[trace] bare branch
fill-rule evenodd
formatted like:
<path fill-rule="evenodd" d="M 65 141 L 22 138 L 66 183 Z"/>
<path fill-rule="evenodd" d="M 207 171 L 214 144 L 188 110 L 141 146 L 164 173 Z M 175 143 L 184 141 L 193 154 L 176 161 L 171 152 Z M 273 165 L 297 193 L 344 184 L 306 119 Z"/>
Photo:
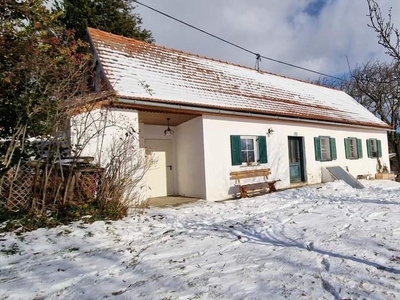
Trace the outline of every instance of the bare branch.
<path fill-rule="evenodd" d="M 400 33 L 398 29 L 394 25 L 392 21 L 392 10 L 389 11 L 388 16 L 388 21 L 382 15 L 381 9 L 375 0 L 367 0 L 369 11 L 368 18 L 369 16 L 370 22 L 369 27 L 373 29 L 377 34 L 379 44 L 386 48 L 386 53 L 398 61 L 400 61 Z"/>

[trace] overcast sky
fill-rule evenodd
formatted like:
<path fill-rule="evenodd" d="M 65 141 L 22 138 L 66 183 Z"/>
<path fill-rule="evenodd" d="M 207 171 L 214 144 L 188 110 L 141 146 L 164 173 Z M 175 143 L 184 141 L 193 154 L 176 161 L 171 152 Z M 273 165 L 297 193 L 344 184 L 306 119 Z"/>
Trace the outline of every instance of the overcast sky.
<path fill-rule="evenodd" d="M 346 55 L 352 67 L 372 59 L 389 60 L 383 49 L 378 43 L 376 35 L 372 29 L 368 27 L 368 8 L 366 0 L 138 0 L 141 2 L 172 16 L 262 55 L 339 77 L 348 72 Z M 252 55 L 192 29 L 139 5 L 135 11 L 143 18 L 143 27 L 152 31 L 156 44 L 229 62 L 251 67 L 255 67 L 255 57 Z M 262 70 L 301 79 L 313 79 L 320 76 L 263 59 L 260 66 Z M 385 17 L 392 6 L 393 21 L 398 29 L 400 25 L 400 0 L 377 0 Z"/>

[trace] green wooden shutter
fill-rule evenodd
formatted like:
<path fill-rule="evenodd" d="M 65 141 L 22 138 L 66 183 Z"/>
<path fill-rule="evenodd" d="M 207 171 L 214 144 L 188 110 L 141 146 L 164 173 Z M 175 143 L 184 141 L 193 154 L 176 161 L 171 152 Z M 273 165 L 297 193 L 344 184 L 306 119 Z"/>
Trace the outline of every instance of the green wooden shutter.
<path fill-rule="evenodd" d="M 372 153 L 371 140 L 369 139 L 366 140 L 367 150 L 367 154 L 369 158 L 372 158 Z"/>
<path fill-rule="evenodd" d="M 317 161 L 321 161 L 321 146 L 320 137 L 314 137 L 315 156 L 315 160 Z"/>
<path fill-rule="evenodd" d="M 236 135 L 232 135 L 230 136 L 231 146 L 231 155 L 232 165 L 240 165 L 242 164 L 241 157 L 241 141 L 240 136 Z"/>
<path fill-rule="evenodd" d="M 267 154 L 267 150 L 266 137 L 264 136 L 258 136 L 258 140 L 259 154 L 259 162 L 262 163 L 267 163 L 268 161 Z"/>
<path fill-rule="evenodd" d="M 335 138 L 330 138 L 330 142 L 331 158 L 332 160 L 336 160 L 337 159 L 336 142 Z"/>
<path fill-rule="evenodd" d="M 382 151 L 381 142 L 380 140 L 376 140 L 377 146 L 378 157 L 382 157 Z"/>
<path fill-rule="evenodd" d="M 362 145 L 362 141 L 361 139 L 357 139 L 357 149 L 358 159 L 364 158 L 363 157 Z"/>
<path fill-rule="evenodd" d="M 350 138 L 345 138 L 344 141 L 345 149 L 345 153 L 346 159 L 350 159 L 351 154 L 350 151 Z"/>

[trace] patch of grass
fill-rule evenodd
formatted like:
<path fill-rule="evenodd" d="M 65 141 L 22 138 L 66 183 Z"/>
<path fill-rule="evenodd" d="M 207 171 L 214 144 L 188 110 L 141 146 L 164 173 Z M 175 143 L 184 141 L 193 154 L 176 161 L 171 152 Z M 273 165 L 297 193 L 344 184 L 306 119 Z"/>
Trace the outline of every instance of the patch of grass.
<path fill-rule="evenodd" d="M 35 230 L 42 227 L 53 228 L 63 223 L 51 217 L 31 214 L 28 214 L 23 216 L 12 216 L 8 221 L 4 222 L 4 226 L 0 230 L 0 232 L 9 232 L 19 230 L 17 234 L 22 234 L 22 232 L 26 232 L 30 231 Z"/>
<path fill-rule="evenodd" d="M 65 235 L 70 235 L 68 234 L 72 233 L 72 231 L 68 229 L 66 229 L 61 231 L 57 234 L 57 238 L 58 237 Z"/>
<path fill-rule="evenodd" d="M 20 242 L 24 242 L 25 238 L 25 236 L 20 235 L 16 237 Z"/>
<path fill-rule="evenodd" d="M 94 236 L 93 232 L 89 231 L 85 233 L 84 237 L 93 237 Z"/>
<path fill-rule="evenodd" d="M 59 207 L 53 211 L 47 211 L 44 213 L 33 212 L 28 210 L 15 212 L 6 210 L 2 207 L 0 207 L 0 232 L 9 232 L 18 230 L 18 234 L 29 231 L 35 230 L 39 228 L 53 228 L 57 226 L 71 223 L 71 222 L 80 220 L 84 223 L 91 223 L 100 220 L 117 220 L 126 216 L 128 212 L 128 206 L 117 201 L 107 201 L 89 200 L 84 203 L 73 203 L 65 206 Z M 70 233 L 65 231 L 60 233 L 60 235 L 64 235 Z"/>
<path fill-rule="evenodd" d="M 72 247 L 67 250 L 70 252 L 80 251 L 78 250 L 81 248 L 78 247 Z"/>
<path fill-rule="evenodd" d="M 90 202 L 71 205 L 66 206 L 59 209 L 57 213 L 57 219 L 61 220 L 64 222 L 69 222 L 73 221 L 80 220 L 85 223 L 91 223 L 100 220 L 117 220 L 122 218 L 126 216 L 128 211 L 128 207 L 116 201 L 110 201 L 106 202 L 102 201 L 88 201 Z"/>
<path fill-rule="evenodd" d="M 121 291 L 112 292 L 112 295 L 115 296 L 123 294 L 125 292 L 123 290 L 119 290 Z"/>
<path fill-rule="evenodd" d="M 19 253 L 20 255 L 20 250 L 17 244 L 16 243 L 12 243 L 14 244 L 11 244 L 9 248 L 5 249 L 0 249 L 0 253 L 8 256 L 17 254 Z"/>

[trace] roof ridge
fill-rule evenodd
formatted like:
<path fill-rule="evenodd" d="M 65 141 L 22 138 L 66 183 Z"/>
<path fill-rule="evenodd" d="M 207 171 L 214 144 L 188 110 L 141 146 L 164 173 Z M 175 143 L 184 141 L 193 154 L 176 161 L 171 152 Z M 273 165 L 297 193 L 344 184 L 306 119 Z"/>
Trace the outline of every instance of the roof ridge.
<path fill-rule="evenodd" d="M 253 68 L 239 64 L 223 60 L 210 57 L 203 55 L 185 51 L 169 47 L 163 45 L 155 44 L 147 42 L 133 38 L 126 37 L 121 35 L 115 34 L 109 32 L 94 28 L 88 27 L 89 32 L 94 30 L 110 36 L 113 36 L 119 39 L 123 38 L 125 40 L 129 40 L 137 43 L 155 47 L 156 48 L 160 48 L 179 53 L 185 54 L 189 56 L 195 57 L 225 64 L 242 68 L 254 71 L 263 74 L 265 74 L 296 81 L 312 85 L 337 91 L 342 91 L 332 87 L 325 86 L 320 84 L 314 83 L 308 81 L 286 76 L 267 71 L 261 70 L 258 71 Z"/>

